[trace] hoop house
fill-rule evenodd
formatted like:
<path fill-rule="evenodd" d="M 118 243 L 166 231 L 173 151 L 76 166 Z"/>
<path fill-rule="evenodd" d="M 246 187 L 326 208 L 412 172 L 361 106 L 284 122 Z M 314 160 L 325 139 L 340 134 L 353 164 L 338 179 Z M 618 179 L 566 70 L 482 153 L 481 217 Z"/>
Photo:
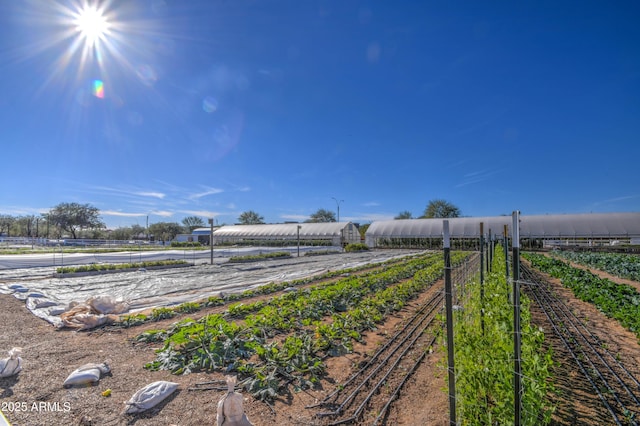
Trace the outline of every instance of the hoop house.
<path fill-rule="evenodd" d="M 327 222 L 325 223 L 296 223 L 224 226 L 212 232 L 214 245 L 229 244 L 258 245 L 264 244 L 269 245 L 295 245 L 299 239 L 302 245 L 316 245 L 339 246 L 344 244 L 361 242 L 359 229 L 352 222 Z"/>
<path fill-rule="evenodd" d="M 589 244 L 619 241 L 627 242 L 640 236 L 640 213 L 599 213 L 597 214 L 545 215 L 521 216 L 520 229 L 520 237 L 527 240 L 552 241 L 558 244 Z M 428 248 L 432 245 L 439 246 L 442 235 L 442 218 L 434 219 L 414 219 L 379 221 L 372 223 L 366 233 L 365 242 L 371 247 L 406 246 L 414 247 L 418 246 Z M 489 217 L 449 218 L 450 233 L 451 239 L 477 239 L 480 235 L 480 223 L 484 224 L 485 237 L 491 231 L 492 235 L 502 236 L 506 224 L 509 238 L 511 234 L 511 216 L 493 216 Z"/>

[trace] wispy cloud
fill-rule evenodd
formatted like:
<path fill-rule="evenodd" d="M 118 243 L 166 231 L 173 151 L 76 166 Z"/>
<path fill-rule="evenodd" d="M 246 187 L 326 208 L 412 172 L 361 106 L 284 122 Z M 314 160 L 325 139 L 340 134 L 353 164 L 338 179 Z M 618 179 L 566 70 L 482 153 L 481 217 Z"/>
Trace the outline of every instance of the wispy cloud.
<path fill-rule="evenodd" d="M 217 216 L 221 215 L 220 214 L 219 212 L 216 212 L 204 210 L 183 210 L 179 212 L 182 213 L 189 215 L 198 216 L 209 218 Z"/>
<path fill-rule="evenodd" d="M 175 212 L 159 210 L 161 211 L 152 211 L 150 214 L 162 217 L 171 217 L 175 214 L 173 213 Z"/>
<path fill-rule="evenodd" d="M 29 207 L 9 206 L 0 206 L 0 214 L 11 215 L 36 215 L 43 214 L 49 212 L 52 208 L 33 208 Z"/>
<path fill-rule="evenodd" d="M 89 189 L 95 192 L 101 192 L 114 193 L 119 194 L 130 197 L 148 197 L 161 199 L 165 198 L 166 194 L 161 192 L 155 191 L 151 191 L 136 189 L 127 189 L 114 187 L 100 186 L 90 186 Z"/>
<path fill-rule="evenodd" d="M 308 219 L 309 219 L 309 215 L 291 214 L 284 214 L 280 215 L 280 219 L 281 218 L 288 221 L 304 221 Z"/>
<path fill-rule="evenodd" d="M 201 192 L 192 194 L 188 196 L 188 199 L 193 200 L 197 200 L 203 197 L 205 197 L 209 195 L 212 195 L 224 192 L 224 190 L 218 188 L 206 187 L 205 186 L 205 190 Z"/>
<path fill-rule="evenodd" d="M 373 201 L 371 202 L 367 202 L 363 204 L 363 206 L 368 207 L 376 207 L 380 206 L 380 203 Z"/>
<path fill-rule="evenodd" d="M 166 195 L 166 194 L 158 192 L 137 192 L 133 194 L 145 197 L 152 197 L 160 199 L 164 199 Z"/>
<path fill-rule="evenodd" d="M 455 186 L 456 188 L 465 186 L 479 183 L 485 181 L 489 179 L 493 176 L 501 172 L 501 170 L 497 169 L 493 170 L 487 169 L 485 170 L 477 171 L 468 173 L 463 176 L 463 181 L 459 183 Z"/>
<path fill-rule="evenodd" d="M 100 214 L 106 216 L 127 217 L 141 217 L 146 216 L 146 213 L 141 213 L 127 212 L 108 210 L 102 210 L 101 209 Z"/>
<path fill-rule="evenodd" d="M 359 213 L 352 216 L 341 217 L 341 221 L 348 221 L 358 223 L 366 223 L 375 221 L 386 220 L 392 220 L 396 214 L 382 213 Z"/>
<path fill-rule="evenodd" d="M 624 201 L 633 199 L 640 198 L 640 194 L 636 194 L 634 195 L 629 195 L 612 198 L 599 201 L 596 202 L 592 204 L 592 207 L 595 207 L 604 205 L 617 203 L 621 201 Z"/>

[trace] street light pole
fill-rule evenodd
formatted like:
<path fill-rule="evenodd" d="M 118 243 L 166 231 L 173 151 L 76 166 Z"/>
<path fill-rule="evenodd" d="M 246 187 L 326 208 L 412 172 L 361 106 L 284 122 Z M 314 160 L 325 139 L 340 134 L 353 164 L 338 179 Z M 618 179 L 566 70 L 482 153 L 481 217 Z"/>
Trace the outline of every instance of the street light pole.
<path fill-rule="evenodd" d="M 210 245 L 210 263 L 212 266 L 213 262 L 213 228 L 214 220 L 213 218 L 209 218 L 208 221 L 210 225 L 210 237 L 209 241 Z"/>
<path fill-rule="evenodd" d="M 337 222 L 340 222 L 340 203 L 345 201 L 343 200 L 338 200 L 334 197 L 331 198 L 336 201 L 337 207 Z"/>

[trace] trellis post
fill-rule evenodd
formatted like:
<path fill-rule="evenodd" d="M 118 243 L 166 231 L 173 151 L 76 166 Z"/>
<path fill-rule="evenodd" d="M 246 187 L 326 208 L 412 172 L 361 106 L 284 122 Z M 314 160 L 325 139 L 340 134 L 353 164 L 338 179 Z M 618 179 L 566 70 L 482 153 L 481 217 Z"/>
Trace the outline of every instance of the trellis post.
<path fill-rule="evenodd" d="M 512 213 L 513 226 L 512 224 L 513 239 L 512 243 L 513 277 L 513 298 L 514 320 L 514 426 L 520 426 L 521 422 L 521 378 L 522 374 L 521 361 L 521 341 L 520 314 L 519 261 L 520 242 L 519 227 L 519 210 Z"/>
<path fill-rule="evenodd" d="M 481 323 L 481 327 L 482 335 L 484 335 L 485 328 L 484 319 L 484 223 L 480 221 L 480 307 Z"/>
<path fill-rule="evenodd" d="M 453 294 L 451 278 L 450 240 L 449 227 L 449 220 L 443 220 L 443 237 L 444 259 L 445 291 L 445 302 L 446 318 L 447 338 L 448 360 L 448 374 L 449 396 L 449 402 L 450 424 L 453 425 L 457 424 L 456 419 L 455 378 L 454 349 L 453 314 L 453 309 L 452 300 Z"/>

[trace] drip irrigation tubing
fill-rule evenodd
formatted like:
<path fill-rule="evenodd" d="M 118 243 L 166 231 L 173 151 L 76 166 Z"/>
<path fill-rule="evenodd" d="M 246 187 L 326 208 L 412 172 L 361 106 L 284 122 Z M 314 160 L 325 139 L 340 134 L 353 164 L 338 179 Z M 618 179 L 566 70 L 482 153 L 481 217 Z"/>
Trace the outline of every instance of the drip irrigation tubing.
<path fill-rule="evenodd" d="M 360 415 L 380 388 L 385 385 L 400 363 L 406 359 L 406 355 L 413 349 L 419 346 L 424 353 L 432 345 L 436 338 L 425 339 L 427 329 L 434 324 L 436 313 L 442 309 L 443 299 L 442 291 L 438 291 L 415 315 L 370 358 L 362 368 L 353 375 L 340 387 L 330 394 L 322 401 L 306 408 L 323 407 L 331 407 L 331 411 L 317 413 L 317 417 L 338 416 L 343 416 L 342 420 L 337 420 L 330 424 L 335 425 L 356 421 Z M 393 396 L 397 394 L 397 390 L 406 379 L 394 388 Z M 362 399 L 356 408 L 352 409 L 358 399 Z M 363 399 L 363 393 L 370 389 Z M 411 369 L 415 369 L 418 360 Z M 441 329 L 442 325 L 437 328 Z"/>
<path fill-rule="evenodd" d="M 522 285 L 533 297 L 547 318 L 555 332 L 566 348 L 584 376 L 589 382 L 616 424 L 623 425 L 623 419 L 633 426 L 638 424 L 630 414 L 634 412 L 630 407 L 635 404 L 636 416 L 640 407 L 640 402 L 631 387 L 639 385 L 638 381 L 631 372 L 620 363 L 616 358 L 584 324 L 572 311 L 567 305 L 551 292 L 548 282 L 540 275 L 534 272 L 526 266 L 522 265 L 523 278 Z"/>

